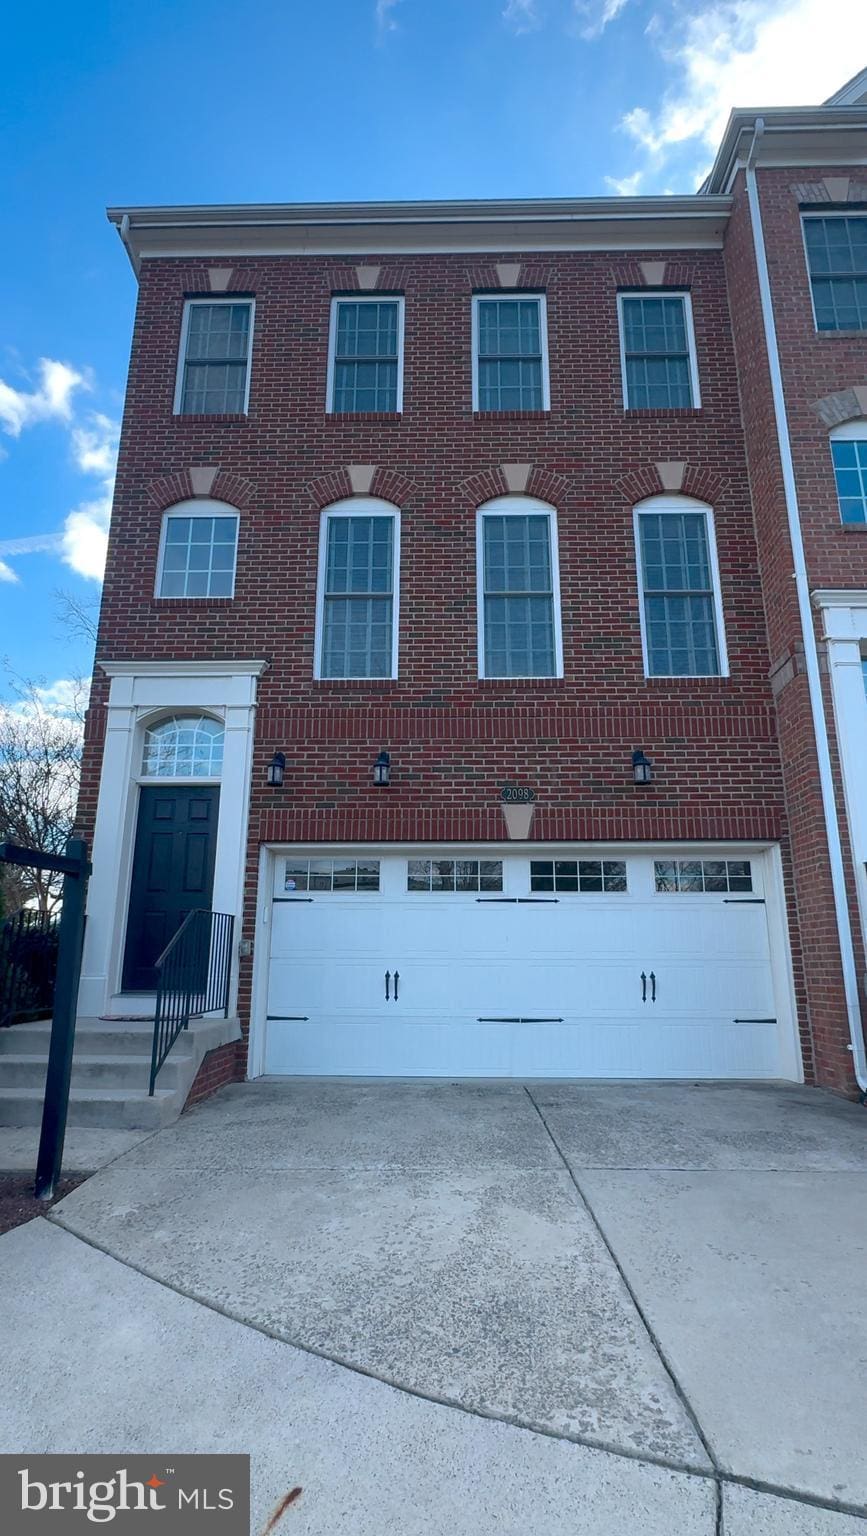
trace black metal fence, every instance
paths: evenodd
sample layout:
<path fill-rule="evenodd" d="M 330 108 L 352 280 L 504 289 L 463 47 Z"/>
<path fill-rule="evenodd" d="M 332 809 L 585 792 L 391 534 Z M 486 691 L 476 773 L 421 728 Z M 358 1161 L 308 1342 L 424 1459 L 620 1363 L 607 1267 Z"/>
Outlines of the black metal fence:
<path fill-rule="evenodd" d="M 173 1045 L 191 1018 L 214 1012 L 228 1013 L 234 922 L 234 915 L 201 909 L 190 911 L 156 963 L 158 974 L 149 1092 L 153 1096 L 157 1076 Z"/>
<path fill-rule="evenodd" d="M 0 1027 L 52 1015 L 56 980 L 59 937 L 59 924 L 56 916 L 45 912 L 23 908 L 0 925 Z"/>

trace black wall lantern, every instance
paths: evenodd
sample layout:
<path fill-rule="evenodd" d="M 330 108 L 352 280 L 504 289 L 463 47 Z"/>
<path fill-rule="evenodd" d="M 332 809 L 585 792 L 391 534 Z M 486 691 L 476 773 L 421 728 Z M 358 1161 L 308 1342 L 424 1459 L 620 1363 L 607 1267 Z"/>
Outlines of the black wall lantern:
<path fill-rule="evenodd" d="M 636 785 L 646 785 L 651 783 L 653 778 L 652 766 L 642 749 L 637 749 L 632 756 L 633 779 Z"/>
<path fill-rule="evenodd" d="M 390 782 L 390 756 L 387 751 L 381 750 L 373 766 L 373 784 L 378 787 L 387 787 Z"/>
<path fill-rule="evenodd" d="M 274 755 L 267 769 L 267 784 L 272 787 L 283 787 L 286 761 L 284 753 L 278 751 Z"/>

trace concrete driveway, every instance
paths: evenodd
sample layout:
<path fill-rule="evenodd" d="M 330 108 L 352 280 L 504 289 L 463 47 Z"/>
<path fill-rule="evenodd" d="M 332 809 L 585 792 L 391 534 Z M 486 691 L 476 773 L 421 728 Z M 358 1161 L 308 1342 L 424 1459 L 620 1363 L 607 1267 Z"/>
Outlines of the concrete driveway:
<path fill-rule="evenodd" d="M 260 1518 L 293 1482 L 306 1488 L 291 1517 L 298 1533 L 453 1533 L 618 1536 L 625 1530 L 712 1536 L 722 1507 L 726 1536 L 863 1532 L 867 1506 L 867 1460 L 863 1453 L 863 1398 L 867 1352 L 867 1112 L 814 1091 L 782 1087 L 646 1084 L 273 1081 L 232 1087 L 102 1170 L 42 1220 L 3 1238 L 5 1322 L 29 1386 L 6 1412 L 2 1448 L 57 1449 L 251 1449 Z M 32 1366 L 45 1351 L 59 1357 L 85 1408 L 70 1437 L 68 1397 Z M 63 1323 L 33 1322 L 34 1265 L 42 1288 L 63 1290 Z"/>

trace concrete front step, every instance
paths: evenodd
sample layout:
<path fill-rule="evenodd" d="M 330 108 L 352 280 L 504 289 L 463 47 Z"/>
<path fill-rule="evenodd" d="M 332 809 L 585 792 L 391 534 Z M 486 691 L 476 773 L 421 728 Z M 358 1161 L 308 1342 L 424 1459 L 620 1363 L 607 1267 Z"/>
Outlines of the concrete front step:
<path fill-rule="evenodd" d="M 241 1038 L 238 1019 L 206 1018 L 191 1021 L 188 1029 L 180 1034 L 160 1072 L 154 1097 L 148 1095 L 153 1023 L 145 1020 L 83 1019 L 77 1020 L 68 1119 L 69 1126 L 154 1130 L 179 1118 L 203 1057 L 218 1046 Z M 0 1126 L 32 1126 L 41 1120 L 51 1027 L 49 1020 L 0 1029 Z"/>
<path fill-rule="evenodd" d="M 158 1129 L 176 1120 L 183 1106 L 183 1101 L 178 1106 L 178 1093 L 170 1089 L 156 1089 L 153 1097 L 149 1097 L 146 1090 L 73 1087 L 70 1092 L 67 1122 L 70 1127 L 92 1127 L 134 1129 Z M 40 1124 L 42 1117 L 44 1093 L 41 1088 L 4 1087 L 0 1091 L 0 1125 L 19 1127 Z"/>
<path fill-rule="evenodd" d="M 153 1021 L 124 1022 L 81 1019 L 76 1023 L 75 1042 L 75 1055 L 119 1056 L 123 1054 L 150 1056 L 153 1033 Z M 0 1058 L 8 1054 L 44 1055 L 47 1059 L 52 1024 L 48 1019 L 0 1029 Z M 190 1029 L 182 1032 L 172 1050 L 173 1055 L 190 1056 L 194 1049 L 192 1037 L 200 1024 L 206 1026 L 214 1021 L 191 1021 Z"/>
<path fill-rule="evenodd" d="M 73 1086 L 143 1089 L 148 1087 L 151 1061 L 150 1054 L 138 1056 L 127 1054 L 113 1056 L 88 1053 L 79 1056 L 76 1052 L 73 1059 L 72 1082 Z M 5 1053 L 0 1060 L 0 1087 L 44 1087 L 47 1069 L 47 1056 L 43 1054 L 35 1055 Z M 159 1087 L 172 1090 L 177 1087 L 181 1070 L 188 1057 L 176 1058 L 173 1051 L 163 1065 L 158 1078 Z"/>

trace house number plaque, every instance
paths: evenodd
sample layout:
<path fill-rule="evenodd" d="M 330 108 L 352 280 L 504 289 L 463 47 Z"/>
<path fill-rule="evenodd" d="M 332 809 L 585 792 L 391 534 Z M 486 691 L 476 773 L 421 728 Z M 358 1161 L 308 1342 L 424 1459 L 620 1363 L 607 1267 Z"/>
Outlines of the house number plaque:
<path fill-rule="evenodd" d="M 501 799 L 504 804 L 526 804 L 536 802 L 536 792 L 532 787 L 507 784 L 501 788 Z"/>

